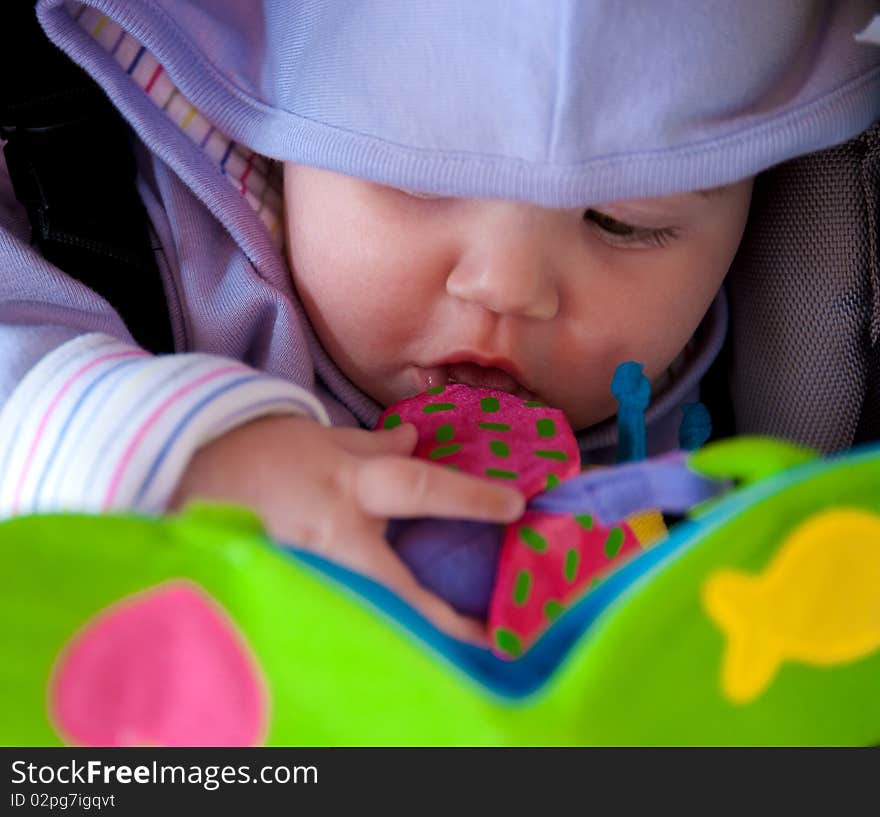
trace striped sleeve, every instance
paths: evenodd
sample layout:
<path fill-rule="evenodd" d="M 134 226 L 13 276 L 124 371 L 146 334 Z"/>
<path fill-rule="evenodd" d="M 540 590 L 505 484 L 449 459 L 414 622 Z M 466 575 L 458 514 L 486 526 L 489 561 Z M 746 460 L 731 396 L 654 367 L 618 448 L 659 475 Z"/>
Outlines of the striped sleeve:
<path fill-rule="evenodd" d="M 193 453 L 205 443 L 254 418 L 272 414 L 307 414 L 326 426 L 331 423 L 325 409 L 313 394 L 287 381 L 261 373 L 238 361 L 214 355 L 194 353 L 154 356 L 102 333 L 79 336 L 49 353 L 32 368 L 0 410 L 0 518 L 27 513 L 68 510 L 103 512 L 124 508 L 156 513 L 165 508 Z"/>

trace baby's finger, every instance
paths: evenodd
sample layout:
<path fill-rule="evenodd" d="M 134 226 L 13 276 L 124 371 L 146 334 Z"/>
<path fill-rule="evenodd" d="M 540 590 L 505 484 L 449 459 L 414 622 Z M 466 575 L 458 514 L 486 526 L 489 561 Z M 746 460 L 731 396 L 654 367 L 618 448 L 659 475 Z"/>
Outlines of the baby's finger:
<path fill-rule="evenodd" d="M 405 423 L 388 430 L 368 431 L 357 428 L 334 428 L 335 440 L 347 451 L 352 454 L 365 456 L 392 455 L 406 456 L 412 453 L 418 441 L 418 431 L 412 423 Z"/>
<path fill-rule="evenodd" d="M 358 549 L 363 562 L 353 553 L 355 564 L 350 564 L 353 568 L 373 577 L 409 603 L 440 629 L 454 638 L 485 648 L 488 643 L 485 627 L 480 621 L 461 615 L 443 600 L 420 585 L 411 572 L 383 539 L 377 539 L 373 547 Z"/>
<path fill-rule="evenodd" d="M 485 521 L 513 522 L 522 515 L 525 505 L 524 497 L 517 489 L 477 477 L 461 473 L 421 460 L 396 457 L 380 457 L 363 462 L 358 468 L 354 483 L 355 496 L 362 509 L 372 515 L 384 518 L 430 516 L 448 518 L 462 518 Z"/>

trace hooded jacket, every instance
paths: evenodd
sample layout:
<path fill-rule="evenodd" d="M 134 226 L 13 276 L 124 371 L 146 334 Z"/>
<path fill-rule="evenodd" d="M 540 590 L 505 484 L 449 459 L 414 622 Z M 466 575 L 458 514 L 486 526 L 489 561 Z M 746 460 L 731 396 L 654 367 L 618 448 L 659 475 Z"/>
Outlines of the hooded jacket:
<path fill-rule="evenodd" d="M 49 37 L 95 78 L 137 133 L 138 188 L 150 217 L 175 337 L 176 354 L 154 357 L 141 350 L 106 301 L 41 258 L 28 244 L 26 223 L 7 188 L 0 194 L 0 514 L 63 508 L 162 510 L 192 453 L 205 442 L 254 417 L 279 412 L 307 413 L 322 423 L 373 425 L 382 408 L 347 379 L 321 347 L 297 298 L 281 249 L 279 177 L 270 159 L 309 164 L 394 186 L 441 195 L 516 199 L 556 208 L 715 187 L 855 138 L 880 116 L 880 50 L 863 34 L 877 8 L 870 0 L 744 3 L 735 0 L 604 3 L 490 0 L 474 3 L 428 0 L 418 3 L 237 2 L 233 0 L 39 0 L 37 14 Z M 724 337 L 727 310 L 722 295 L 705 320 L 699 349 L 682 376 L 648 411 L 649 447 L 714 359 Z M 583 449 L 613 445 L 615 429 L 607 423 L 580 436 Z"/>

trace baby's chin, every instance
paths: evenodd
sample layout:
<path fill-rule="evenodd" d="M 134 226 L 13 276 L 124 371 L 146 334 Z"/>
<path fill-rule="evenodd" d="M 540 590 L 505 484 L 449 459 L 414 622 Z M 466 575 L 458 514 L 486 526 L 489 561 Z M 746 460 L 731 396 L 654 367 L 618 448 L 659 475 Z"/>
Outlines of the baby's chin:
<path fill-rule="evenodd" d="M 597 390 L 592 393 L 582 393 L 578 395 L 551 393 L 544 402 L 551 407 L 560 409 L 565 415 L 575 433 L 583 431 L 612 419 L 616 416 L 618 405 L 616 400 L 610 392 L 610 386 L 607 392 L 601 392 Z"/>
<path fill-rule="evenodd" d="M 570 412 L 563 407 L 562 409 L 566 416 L 574 432 L 578 433 L 610 420 L 614 418 L 616 414 L 616 405 L 614 406 L 598 408 L 588 413 L 582 411 L 578 412 Z"/>

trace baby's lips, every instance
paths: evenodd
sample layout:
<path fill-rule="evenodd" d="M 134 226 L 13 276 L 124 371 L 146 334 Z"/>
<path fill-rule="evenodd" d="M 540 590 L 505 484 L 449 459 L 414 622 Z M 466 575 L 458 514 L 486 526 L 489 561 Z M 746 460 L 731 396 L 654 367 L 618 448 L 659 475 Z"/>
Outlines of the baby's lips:
<path fill-rule="evenodd" d="M 415 387 L 420 394 L 429 390 L 446 386 L 449 381 L 447 367 L 445 366 L 434 366 L 432 367 L 416 367 L 415 372 Z"/>
<path fill-rule="evenodd" d="M 485 367 L 471 362 L 452 363 L 447 367 L 449 382 L 462 384 L 477 388 L 484 388 L 509 393 L 527 400 L 535 396 L 523 387 L 510 373 L 496 367 Z"/>
<path fill-rule="evenodd" d="M 422 392 L 455 384 L 506 392 L 524 400 L 534 400 L 537 396 L 525 387 L 509 372 L 494 366 L 483 366 L 474 362 L 465 361 L 429 367 L 416 367 L 416 387 Z"/>

